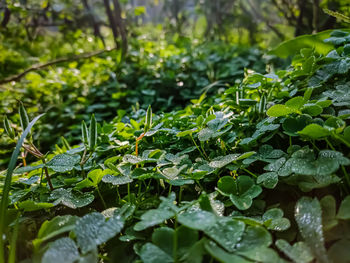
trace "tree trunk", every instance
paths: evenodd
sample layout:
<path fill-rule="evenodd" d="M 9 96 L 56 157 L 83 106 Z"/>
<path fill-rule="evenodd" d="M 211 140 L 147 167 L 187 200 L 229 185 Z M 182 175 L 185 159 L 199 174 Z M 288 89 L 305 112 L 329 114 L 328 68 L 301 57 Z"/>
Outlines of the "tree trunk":
<path fill-rule="evenodd" d="M 115 19 L 111 10 L 109 0 L 103 0 L 104 2 L 105 9 L 107 14 L 110 25 L 113 35 L 116 47 L 118 47 L 118 43 L 117 40 L 118 36 L 117 25 Z"/>

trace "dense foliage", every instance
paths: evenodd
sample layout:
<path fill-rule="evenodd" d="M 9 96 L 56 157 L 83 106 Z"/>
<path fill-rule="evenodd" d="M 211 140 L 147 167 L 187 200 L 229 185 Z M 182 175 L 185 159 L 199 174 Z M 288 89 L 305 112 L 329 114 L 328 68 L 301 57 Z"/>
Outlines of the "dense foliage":
<path fill-rule="evenodd" d="M 123 109 L 127 110 L 138 104 L 142 109 L 151 104 L 154 110 L 166 110 L 179 108 L 200 95 L 204 90 L 208 89 L 211 95 L 215 89 L 210 88 L 217 86 L 233 85 L 235 80 L 243 77 L 245 68 L 251 68 L 260 72 L 265 72 L 265 64 L 262 59 L 261 51 L 253 48 L 243 48 L 220 43 L 205 44 L 192 47 L 189 39 L 180 39 L 181 47 L 168 44 L 164 41 L 159 44 L 148 41 L 138 41 L 124 61 L 120 63 L 119 51 L 114 51 L 86 60 L 75 62 L 65 63 L 49 71 L 35 72 L 28 73 L 22 81 L 7 86 L 4 92 L 0 93 L 1 109 L 1 115 L 17 112 L 17 100 L 21 100 L 25 105 L 29 113 L 41 113 L 46 112 L 37 139 L 37 143 L 43 146 L 43 150 L 47 151 L 51 145 L 55 144 L 60 136 L 64 136 L 68 141 L 79 141 L 79 135 L 76 129 L 82 120 L 88 121 L 90 113 L 95 113 L 98 121 L 109 121 L 117 115 L 117 111 Z M 9 158 L 9 152 L 5 150 L 2 156 L 2 162 L 6 164 Z M 0 141 L 4 149 L 9 149 L 8 140 Z M 13 121 L 18 121 L 18 116 L 13 116 Z"/>
<path fill-rule="evenodd" d="M 24 104 L 17 105 L 20 114 L 9 121 L 6 117 L 4 127 L 15 144 L 24 130 L 29 134 L 22 147 L 22 165 L 27 159 L 24 151 L 38 160 L 14 169 L 11 186 L 5 182 L 5 176 L 11 180 L 11 172 L 2 171 L 1 178 L 4 183 L 1 211 L 0 222 L 1 230 L 5 232 L 10 257 L 26 262 L 180 262 L 349 262 L 350 218 L 350 179 L 349 175 L 350 119 L 349 77 L 350 65 L 350 34 L 343 31 L 333 31 L 321 48 L 305 46 L 305 37 L 285 43 L 274 52 L 278 54 L 299 41 L 300 49 L 287 69 L 274 71 L 272 65 L 264 66 L 256 62 L 260 56 L 259 52 L 225 48 L 217 45 L 201 47 L 164 58 L 155 51 L 135 54 L 131 52 L 127 62 L 121 68 L 121 77 L 113 79 L 114 68 L 109 63 L 110 59 L 97 58 L 79 65 L 63 68 L 60 77 L 65 81 L 57 90 L 67 96 L 61 109 L 62 113 L 49 117 L 29 130 L 36 120 L 30 123 Z M 65 127 L 78 127 L 81 132 L 71 143 L 64 138 L 50 154 L 44 154 L 37 142 L 57 135 L 57 130 L 40 131 L 47 121 L 56 122 Z M 45 93 L 55 75 L 49 72 L 44 76 L 33 74 L 27 76 L 29 84 Z M 95 78 L 89 79 L 83 68 L 90 63 L 98 63 Z M 70 91 L 86 81 L 91 88 L 85 97 L 82 90 L 73 94 Z M 78 110 L 74 106 L 91 114 L 90 121 L 82 117 L 76 117 Z M 27 107 L 39 103 L 25 94 L 22 98 Z M 49 97 L 40 96 L 39 101 L 44 98 L 42 112 L 52 105 Z M 115 109 L 132 106 L 140 96 L 140 103 L 128 111 Z M 181 96 L 191 101 L 191 105 L 176 100 Z M 143 60 L 145 55 L 153 54 L 155 59 Z"/>

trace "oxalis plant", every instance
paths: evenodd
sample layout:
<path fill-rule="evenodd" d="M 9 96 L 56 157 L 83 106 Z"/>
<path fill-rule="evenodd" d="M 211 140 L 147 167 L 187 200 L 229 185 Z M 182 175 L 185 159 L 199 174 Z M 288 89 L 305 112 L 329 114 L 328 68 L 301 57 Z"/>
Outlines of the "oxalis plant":
<path fill-rule="evenodd" d="M 302 48 L 288 70 L 268 73 L 247 72 L 245 78 L 212 95 L 202 96 L 186 107 L 170 112 L 157 112 L 153 103 L 147 110 L 136 108 L 127 114 L 119 111 L 113 120 L 97 126 L 93 115 L 89 125 L 81 123 L 82 141 L 74 146 L 63 140 L 46 157 L 46 165 L 40 160 L 15 169 L 17 157 L 13 159 L 6 175 L 2 207 L 6 212 L 6 221 L 1 231 L 5 234 L 2 242 L 4 260 L 20 260 L 47 263 L 105 262 L 186 263 L 214 262 L 233 263 L 260 262 L 267 263 L 302 262 L 348 263 L 350 241 L 350 190 L 349 185 L 350 150 L 349 104 L 350 41 L 349 32 L 334 32 L 323 44 L 328 48 L 324 54 L 316 52 L 314 48 Z M 54 191 L 39 180 L 45 165 L 49 170 Z M 13 125 L 7 121 L 7 129 L 11 135 Z M 24 148 L 17 144 L 17 154 Z M 16 233 L 22 234 L 16 241 Z"/>

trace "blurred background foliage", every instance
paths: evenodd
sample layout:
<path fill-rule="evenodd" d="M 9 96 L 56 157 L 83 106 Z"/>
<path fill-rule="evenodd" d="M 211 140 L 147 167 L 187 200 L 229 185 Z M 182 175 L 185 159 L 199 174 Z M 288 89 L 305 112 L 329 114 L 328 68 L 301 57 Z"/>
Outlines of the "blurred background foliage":
<path fill-rule="evenodd" d="M 326 14 L 322 9 L 328 9 L 350 15 L 350 3 L 346 0 L 172 0 L 0 0 L 0 120 L 5 114 L 16 123 L 18 119 L 17 113 L 17 100 L 23 101 L 31 116 L 47 111 L 37 138 L 45 150 L 50 150 L 62 135 L 73 143 L 78 137 L 78 131 L 75 126 L 95 112 L 99 122 L 108 121 L 133 109 L 146 108 L 150 103 L 155 111 L 174 110 L 185 105 L 204 92 L 210 93 L 221 87 L 230 87 L 243 77 L 247 69 L 266 74 L 272 69 L 280 67 L 282 62 L 272 55 L 264 55 L 268 49 L 284 41 L 303 34 L 309 34 L 345 26 L 342 21 Z M 11 146 L 5 137 L 0 137 L 0 166 L 7 163 Z M 20 74 L 29 68 L 27 74 Z"/>

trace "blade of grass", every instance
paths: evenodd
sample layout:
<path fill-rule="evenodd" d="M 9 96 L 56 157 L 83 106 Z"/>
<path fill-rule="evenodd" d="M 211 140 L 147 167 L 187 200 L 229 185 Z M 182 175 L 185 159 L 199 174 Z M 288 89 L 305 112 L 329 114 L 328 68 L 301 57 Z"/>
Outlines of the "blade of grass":
<path fill-rule="evenodd" d="M 8 201 L 9 194 L 11 183 L 13 171 L 14 171 L 16 164 L 20 151 L 20 150 L 25 139 L 29 133 L 34 124 L 36 123 L 38 119 L 44 115 L 43 113 L 32 120 L 25 129 L 16 145 L 16 147 L 11 157 L 6 176 L 5 181 L 3 188 L 2 197 L 0 207 L 0 263 L 5 263 L 4 244 L 3 236 L 5 220 L 7 211 Z"/>

